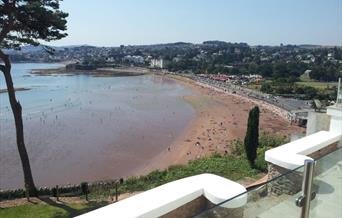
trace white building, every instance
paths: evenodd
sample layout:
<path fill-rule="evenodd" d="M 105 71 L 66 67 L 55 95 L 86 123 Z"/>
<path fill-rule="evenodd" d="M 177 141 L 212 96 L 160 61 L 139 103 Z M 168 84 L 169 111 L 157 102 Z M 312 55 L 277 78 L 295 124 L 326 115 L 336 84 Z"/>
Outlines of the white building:
<path fill-rule="evenodd" d="M 134 56 L 128 55 L 124 57 L 123 60 L 126 61 L 131 62 L 129 63 L 143 64 L 144 62 L 144 58 L 142 56 L 138 56 L 132 55 Z"/>
<path fill-rule="evenodd" d="M 159 68 L 161 69 L 165 67 L 164 64 L 164 60 L 162 59 L 151 59 L 150 66 L 152 68 Z"/>

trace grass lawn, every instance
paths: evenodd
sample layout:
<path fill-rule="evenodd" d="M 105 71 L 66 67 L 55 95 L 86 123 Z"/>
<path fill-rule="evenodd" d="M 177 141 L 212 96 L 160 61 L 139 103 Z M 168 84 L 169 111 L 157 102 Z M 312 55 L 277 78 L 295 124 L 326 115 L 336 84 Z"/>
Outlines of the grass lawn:
<path fill-rule="evenodd" d="M 300 82 L 296 82 L 297 85 L 306 86 L 312 87 L 318 89 L 324 89 L 328 87 L 337 86 L 337 82 L 319 82 L 309 78 L 308 76 L 303 74 L 303 75 L 300 76 Z"/>
<path fill-rule="evenodd" d="M 3 218 L 62 218 L 73 217 L 92 210 L 105 205 L 102 203 L 97 203 L 93 203 L 81 204 L 47 204 L 43 203 L 31 204 L 24 205 L 8 208 L 4 208 L 0 209 L 0 217 Z"/>
<path fill-rule="evenodd" d="M 255 83 L 247 84 L 246 87 L 250 89 L 260 91 L 262 84 L 263 83 L 268 83 L 272 85 L 272 81 L 271 79 L 267 79 L 265 80 L 261 83 L 257 83 L 259 84 Z"/>
<path fill-rule="evenodd" d="M 72 215 L 68 212 L 60 208 L 47 205 L 40 204 L 38 205 L 25 205 L 9 208 L 1 209 L 0 212 L 0 217 L 7 218 L 15 218 L 20 217 L 31 218 L 37 217 L 35 218 L 56 217 L 67 217 Z"/>
<path fill-rule="evenodd" d="M 157 170 L 152 172 L 147 175 L 138 177 L 132 177 L 126 180 L 119 188 L 120 193 L 140 191 L 144 191 L 161 185 L 172 181 L 190 176 L 196 175 L 204 173 L 210 173 L 218 175 L 229 179 L 235 181 L 240 181 L 244 179 L 249 179 L 256 180 L 260 178 L 265 174 L 259 169 L 254 169 L 250 167 L 249 163 L 246 158 L 241 156 L 235 155 L 225 155 L 213 154 L 212 156 L 190 161 L 187 165 L 170 166 L 167 170 Z M 264 166 L 259 159 L 264 157 L 260 156 L 256 161 L 260 168 Z"/>
<path fill-rule="evenodd" d="M 261 87 L 261 85 L 259 84 L 248 84 L 247 87 L 248 88 L 250 89 L 259 91 Z"/>
<path fill-rule="evenodd" d="M 314 88 L 322 90 L 323 89 L 330 87 L 337 86 L 337 83 L 335 82 L 322 82 L 310 81 L 306 81 L 304 82 L 296 82 L 297 85 L 313 87 Z"/>
<path fill-rule="evenodd" d="M 303 74 L 299 77 L 300 81 L 305 82 L 309 82 L 314 81 L 313 78 L 312 80 L 308 74 Z"/>

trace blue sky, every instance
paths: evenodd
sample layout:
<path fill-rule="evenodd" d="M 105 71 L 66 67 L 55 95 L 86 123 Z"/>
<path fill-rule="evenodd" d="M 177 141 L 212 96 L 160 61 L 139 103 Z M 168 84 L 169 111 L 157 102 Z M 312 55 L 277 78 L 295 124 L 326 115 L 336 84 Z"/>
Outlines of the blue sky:
<path fill-rule="evenodd" d="M 303 44 L 342 45 L 342 0 L 120 0 L 64 0 L 61 4 L 62 10 L 69 12 L 68 25 L 68 37 L 49 44 L 54 45 L 72 45 L 87 44 L 101 46 L 117 46 L 121 44 L 127 45 L 152 44 L 182 41 L 187 42 L 201 42 L 207 40 L 221 40 L 233 42 L 246 42 L 252 45 L 256 45 Z"/>

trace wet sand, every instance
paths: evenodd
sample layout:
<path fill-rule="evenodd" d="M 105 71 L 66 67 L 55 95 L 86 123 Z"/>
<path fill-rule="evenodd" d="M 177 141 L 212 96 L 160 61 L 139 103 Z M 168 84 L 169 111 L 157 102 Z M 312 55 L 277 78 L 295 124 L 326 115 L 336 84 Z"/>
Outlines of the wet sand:
<path fill-rule="evenodd" d="M 138 76 L 151 74 L 152 72 L 151 70 L 147 68 L 135 67 L 128 67 L 106 68 L 100 68 L 92 70 L 69 69 L 65 67 L 58 67 L 60 68 L 46 69 L 33 69 L 31 73 L 31 74 L 35 75 L 44 76 L 48 76 L 65 75 L 69 76 L 86 75 L 96 77 L 119 77 Z"/>
<path fill-rule="evenodd" d="M 136 175 L 145 174 L 156 169 L 164 169 L 172 165 L 185 164 L 190 160 L 207 156 L 215 152 L 221 153 L 230 152 L 230 146 L 231 142 L 237 139 L 243 139 L 245 135 L 249 110 L 258 105 L 261 111 L 260 116 L 260 130 L 272 134 L 279 134 L 284 136 L 288 136 L 292 133 L 303 133 L 305 129 L 291 124 L 277 109 L 260 102 L 236 95 L 220 92 L 203 86 L 189 79 L 173 77 L 177 81 L 193 90 L 195 95 L 182 97 L 190 103 L 196 111 L 196 116 L 189 124 L 181 135 L 166 149 L 147 163 L 139 168 L 135 173 Z"/>
<path fill-rule="evenodd" d="M 29 88 L 14 88 L 14 90 L 15 92 L 20 91 L 27 91 L 31 89 Z M 0 94 L 3 93 L 7 93 L 8 92 L 7 88 L 3 88 L 5 89 L 0 89 Z"/>
<path fill-rule="evenodd" d="M 76 76 L 70 77 L 61 76 L 57 77 L 30 77 L 22 83 L 34 88 L 25 92 L 18 92 L 18 99 L 22 102 L 26 146 L 29 156 L 33 175 L 37 186 L 51 186 L 69 184 L 78 184 L 83 181 L 93 181 L 113 179 L 131 176 L 133 170 L 166 149 L 184 129 L 195 114 L 194 108 L 182 100 L 182 96 L 191 94 L 191 90 L 169 79 L 151 75 L 130 77 L 104 77 Z M 23 183 L 23 178 L 20 160 L 16 146 L 13 116 L 10 109 L 6 94 L 1 94 L 0 99 L 0 189 L 10 189 L 22 187 Z M 45 84 L 45 86 L 37 86 L 37 84 Z"/>

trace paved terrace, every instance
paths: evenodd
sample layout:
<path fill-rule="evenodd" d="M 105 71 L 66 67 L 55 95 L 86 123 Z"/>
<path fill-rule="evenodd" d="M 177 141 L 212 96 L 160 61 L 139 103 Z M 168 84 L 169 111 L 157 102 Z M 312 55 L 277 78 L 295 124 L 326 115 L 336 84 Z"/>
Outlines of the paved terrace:
<path fill-rule="evenodd" d="M 313 189 L 317 194 L 315 198 L 311 203 L 310 210 L 310 217 L 317 218 L 333 218 L 342 217 L 342 211 L 341 207 L 342 203 L 342 163 L 341 159 L 342 155 L 342 149 L 340 149 L 328 155 L 317 161 L 321 168 L 322 173 L 319 174 L 314 177 L 314 182 Z M 300 217 L 300 208 L 295 205 L 294 201 L 302 194 L 300 192 L 293 195 L 271 195 L 256 201 L 247 203 L 244 212 L 244 218 L 254 217 L 265 218 Z"/>

